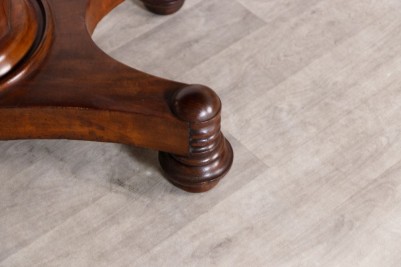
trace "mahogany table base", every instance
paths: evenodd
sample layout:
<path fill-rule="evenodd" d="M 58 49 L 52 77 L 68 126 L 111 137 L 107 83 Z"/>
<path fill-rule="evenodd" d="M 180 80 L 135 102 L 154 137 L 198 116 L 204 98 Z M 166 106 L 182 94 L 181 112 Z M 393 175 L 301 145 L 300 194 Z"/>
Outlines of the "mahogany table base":
<path fill-rule="evenodd" d="M 99 20 L 124 0 L 0 0 L 0 140 L 33 139 L 68 139 L 123 143 L 158 150 L 160 163 L 169 181 L 180 188 L 192 192 L 204 192 L 215 186 L 231 167 L 233 159 L 233 152 L 231 146 L 220 131 L 221 102 L 217 95 L 208 87 L 200 85 L 189 85 L 167 80 L 150 75 L 128 67 L 110 58 L 95 45 L 90 36 Z M 146 7 L 153 12 L 160 14 L 171 14 L 180 9 L 185 0 L 143 0 Z"/>

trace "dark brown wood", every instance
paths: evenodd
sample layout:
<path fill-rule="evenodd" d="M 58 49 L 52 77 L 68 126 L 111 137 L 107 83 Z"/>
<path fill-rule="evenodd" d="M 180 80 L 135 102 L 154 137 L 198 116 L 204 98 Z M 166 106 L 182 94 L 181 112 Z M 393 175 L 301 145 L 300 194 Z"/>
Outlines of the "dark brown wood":
<path fill-rule="evenodd" d="M 190 131 L 190 154 L 183 156 L 169 154 L 161 151 L 159 155 L 159 160 L 169 179 L 172 183 L 190 192 L 203 192 L 213 188 L 231 167 L 233 160 L 233 152 L 231 146 L 220 131 L 220 124 L 221 102 L 217 95 L 209 88 L 201 85 L 191 85 L 177 90 L 171 100 L 171 104 L 172 110 L 177 117 L 184 121 L 188 122 Z"/>
<path fill-rule="evenodd" d="M 100 19 L 123 0 L 71 0 L 67 1 L 51 0 L 0 0 L 0 71 L 0 140 L 31 139 L 63 139 L 86 140 L 121 143 L 159 150 L 161 165 L 172 183 L 187 191 L 196 192 L 203 192 L 213 187 L 231 167 L 233 155 L 231 147 L 220 131 L 220 120 L 221 104 L 217 95 L 210 89 L 203 86 L 182 84 L 153 76 L 128 67 L 112 59 L 98 48 L 93 42 L 90 36 Z"/>
<path fill-rule="evenodd" d="M 1 2 L 0 7 L 0 35 L 1 39 L 0 46 L 0 53 L 3 57 L 0 57 L 0 77 L 4 76 L 16 65 L 22 60 L 32 47 L 38 34 L 39 21 L 35 17 L 36 14 L 34 6 L 29 5 L 23 0 L 13 0 L 12 5 L 10 0 Z"/>
<path fill-rule="evenodd" d="M 174 13 L 178 11 L 183 5 L 185 1 L 186 0 L 142 0 L 142 1 L 147 9 L 156 14 L 165 15 L 173 14 Z"/>

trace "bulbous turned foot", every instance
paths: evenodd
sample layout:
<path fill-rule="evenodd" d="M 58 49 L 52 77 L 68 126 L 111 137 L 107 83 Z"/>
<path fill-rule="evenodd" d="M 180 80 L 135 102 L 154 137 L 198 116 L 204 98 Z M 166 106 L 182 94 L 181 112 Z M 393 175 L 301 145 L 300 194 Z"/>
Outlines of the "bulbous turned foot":
<path fill-rule="evenodd" d="M 186 156 L 174 155 L 160 152 L 159 159 L 162 168 L 166 174 L 168 180 L 178 187 L 186 191 L 193 192 L 204 192 L 209 190 L 214 187 L 229 170 L 233 162 L 233 151 L 231 145 L 225 138 L 220 130 L 221 108 L 221 103 L 219 97 L 210 88 L 200 85 L 190 85 L 177 91 L 173 97 L 171 103 L 171 108 L 174 114 L 180 119 L 189 123 L 190 133 L 190 150 Z"/>
<path fill-rule="evenodd" d="M 178 11 L 183 5 L 185 1 L 186 0 L 142 0 L 146 8 L 150 11 L 156 14 L 163 15 L 167 15 L 172 14 Z"/>

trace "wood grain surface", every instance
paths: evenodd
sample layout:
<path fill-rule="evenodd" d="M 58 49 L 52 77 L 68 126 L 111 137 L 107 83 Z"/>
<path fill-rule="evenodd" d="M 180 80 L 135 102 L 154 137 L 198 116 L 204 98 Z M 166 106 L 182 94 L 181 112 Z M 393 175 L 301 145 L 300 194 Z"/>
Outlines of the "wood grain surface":
<path fill-rule="evenodd" d="M 221 131 L 221 101 L 216 93 L 205 85 L 184 84 L 150 75 L 120 63 L 98 48 L 91 37 L 96 26 L 102 18 L 123 1 L 119 0 L 96 1 L 92 0 L 77 0 L 64 2 L 53 0 L 36 1 L 32 0 L 17 0 L 13 2 L 6 0 L 0 0 L 0 5 L 10 7 L 6 16 L 10 23 L 10 38 L 1 38 L 4 49 L 0 49 L 0 70 L 6 71 L 0 78 L 0 119 L 2 126 L 0 133 L 0 140 L 41 139 L 60 139 L 111 142 L 137 146 L 160 151 L 160 163 L 168 179 L 175 185 L 189 192 L 204 192 L 212 189 L 229 170 L 233 161 L 233 149 Z M 145 0 L 145 7 L 157 14 L 172 14 L 181 8 L 185 1 Z"/>
<path fill-rule="evenodd" d="M 216 91 L 224 104 L 221 126 L 237 154 L 228 179 L 221 180 L 220 186 L 206 194 L 194 195 L 180 191 L 163 179 L 157 164 L 157 153 L 124 145 L 74 141 L 20 141 L 0 142 L 0 266 L 201 266 L 346 267 L 399 267 L 401 260 L 401 32 L 401 2 L 397 0 L 376 1 L 360 0 L 281 0 L 187 0 L 182 10 L 173 16 L 162 17 L 148 13 L 140 0 L 126 0 L 98 24 L 93 37 L 99 47 L 116 59 L 141 70 L 168 78 L 208 85 Z"/>

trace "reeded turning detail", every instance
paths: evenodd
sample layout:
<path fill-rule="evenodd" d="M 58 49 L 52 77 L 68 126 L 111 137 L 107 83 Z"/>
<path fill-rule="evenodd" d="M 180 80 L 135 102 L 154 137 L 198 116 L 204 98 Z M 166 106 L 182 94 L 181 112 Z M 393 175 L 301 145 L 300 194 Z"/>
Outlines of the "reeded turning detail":
<path fill-rule="evenodd" d="M 142 0 L 147 9 L 154 13 L 162 15 L 167 15 L 172 14 L 178 11 L 183 5 L 185 1 L 186 0 Z"/>
<path fill-rule="evenodd" d="M 233 156 L 232 148 L 220 131 L 220 121 L 221 103 L 217 95 L 210 89 L 204 86 L 194 85 L 188 86 L 182 83 L 159 78 L 129 67 L 116 61 L 107 55 L 96 46 L 90 36 L 99 20 L 124 0 L 0 0 L 0 140 L 37 139 L 66 139 L 121 143 L 162 151 L 160 161 L 170 181 L 183 189 L 193 192 L 202 192 L 211 189 L 231 167 Z M 178 10 L 183 4 L 184 0 L 143 0 L 149 9 L 159 14 L 169 14 Z"/>
<path fill-rule="evenodd" d="M 174 155 L 161 152 L 159 158 L 162 167 L 173 184 L 189 192 L 202 192 L 207 191 L 214 187 L 219 181 L 229 170 L 233 161 L 233 152 L 230 144 L 225 138 L 221 131 L 221 103 L 219 98 L 210 88 L 200 85 L 191 85 L 178 90 L 173 97 L 171 104 L 172 112 L 179 118 L 189 123 L 190 137 L 190 150 L 187 156 Z"/>

